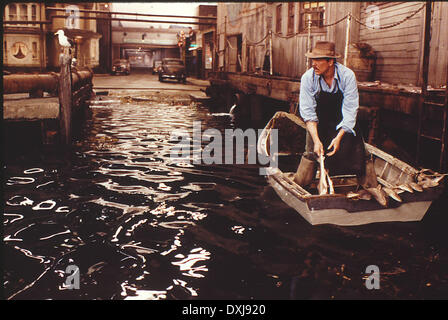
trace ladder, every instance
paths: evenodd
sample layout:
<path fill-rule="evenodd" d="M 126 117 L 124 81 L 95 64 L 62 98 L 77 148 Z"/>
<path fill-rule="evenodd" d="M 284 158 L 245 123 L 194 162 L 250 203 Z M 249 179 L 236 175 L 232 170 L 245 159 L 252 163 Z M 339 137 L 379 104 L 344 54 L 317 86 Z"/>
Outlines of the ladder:
<path fill-rule="evenodd" d="M 440 173 L 446 169 L 447 147 L 447 133 L 448 111 L 448 84 L 442 101 L 434 101 L 435 99 L 430 97 L 426 91 L 422 93 L 420 100 L 418 124 L 417 149 L 416 156 L 417 166 L 421 158 L 421 150 L 422 138 L 423 138 L 438 142 L 440 144 L 439 169 Z M 432 110 L 430 109 L 442 111 L 442 122 L 441 131 L 437 133 L 431 132 L 424 128 L 424 123 L 429 119 L 428 114 Z"/>

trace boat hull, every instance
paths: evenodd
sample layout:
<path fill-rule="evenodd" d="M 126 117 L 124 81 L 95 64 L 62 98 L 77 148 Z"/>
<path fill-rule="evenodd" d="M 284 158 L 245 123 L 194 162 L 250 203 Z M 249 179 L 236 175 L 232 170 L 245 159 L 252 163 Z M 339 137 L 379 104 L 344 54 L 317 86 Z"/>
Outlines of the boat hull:
<path fill-rule="evenodd" d="M 419 221 L 423 219 L 433 200 L 431 199 L 424 199 L 400 204 L 395 207 L 386 208 L 380 207 L 373 207 L 367 205 L 370 201 L 363 204 L 364 200 L 357 200 L 357 206 L 359 211 L 353 211 L 343 208 L 320 208 L 305 200 L 299 198 L 279 181 L 278 176 L 270 175 L 268 181 L 280 198 L 288 205 L 294 209 L 307 221 L 312 225 L 329 224 L 344 226 L 352 226 L 383 222 L 402 222 Z"/>
<path fill-rule="evenodd" d="M 442 194 L 443 190 L 442 180 L 446 174 L 440 174 L 427 169 L 418 170 L 372 145 L 365 143 L 366 151 L 372 156 L 372 163 L 379 186 L 360 190 L 359 183 L 355 176 L 332 176 L 335 192 L 330 194 L 317 192 L 316 188 L 318 179 L 316 175 L 312 183 L 306 189 L 294 182 L 294 172 L 283 172 L 277 168 L 270 167 L 266 169 L 268 181 L 280 198 L 297 212 L 312 225 L 327 224 L 346 226 L 351 226 L 382 222 L 398 222 L 419 221 L 423 219 L 432 202 Z M 271 129 L 287 127 L 285 138 L 286 142 L 292 139 L 287 136 L 288 132 L 294 139 L 306 130 L 304 125 L 297 116 L 278 111 L 269 122 L 263 131 L 258 142 L 258 153 L 269 156 L 269 137 Z M 294 150 L 285 150 L 289 152 Z"/>
<path fill-rule="evenodd" d="M 294 209 L 306 220 L 312 225 L 329 224 L 344 226 L 352 226 L 383 222 L 400 222 L 419 221 L 423 219 L 433 200 L 418 201 L 405 203 L 393 208 L 381 208 L 370 210 L 364 210 L 351 212 L 342 208 L 322 208 L 320 209 L 310 208 L 307 202 L 300 199 L 286 189 L 275 179 L 271 176 L 268 176 L 269 183 L 281 199 L 288 205 Z"/>

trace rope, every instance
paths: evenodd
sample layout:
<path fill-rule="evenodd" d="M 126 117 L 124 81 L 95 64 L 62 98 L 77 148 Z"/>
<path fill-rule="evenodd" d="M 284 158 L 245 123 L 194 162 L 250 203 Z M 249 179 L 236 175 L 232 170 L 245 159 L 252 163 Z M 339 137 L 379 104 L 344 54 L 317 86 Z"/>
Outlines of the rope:
<path fill-rule="evenodd" d="M 416 11 L 402 20 L 398 22 L 386 26 L 380 27 L 373 27 L 373 29 L 377 29 L 382 30 L 394 27 L 398 25 L 403 23 L 411 18 L 421 11 L 426 5 L 426 3 L 425 3 Z M 368 25 L 362 22 L 356 17 L 352 15 L 350 14 L 354 19 L 356 22 L 368 28 L 372 28 L 372 26 L 368 26 Z"/>
<path fill-rule="evenodd" d="M 232 48 L 230 49 L 235 49 L 231 44 L 228 39 L 226 40 L 228 44 L 228 47 Z"/>

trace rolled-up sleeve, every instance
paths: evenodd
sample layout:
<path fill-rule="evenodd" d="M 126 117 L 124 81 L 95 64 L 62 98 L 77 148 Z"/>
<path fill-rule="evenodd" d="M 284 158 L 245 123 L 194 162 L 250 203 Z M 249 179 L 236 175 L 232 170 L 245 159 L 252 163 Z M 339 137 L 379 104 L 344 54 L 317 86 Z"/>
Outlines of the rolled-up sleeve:
<path fill-rule="evenodd" d="M 305 122 L 309 121 L 313 121 L 318 122 L 318 120 L 316 112 L 316 108 L 317 104 L 314 96 L 315 94 L 313 87 L 313 74 L 311 68 L 309 72 L 305 72 L 301 78 L 299 100 L 299 110 L 301 116 Z"/>
<path fill-rule="evenodd" d="M 343 95 L 344 95 L 342 107 L 342 114 L 343 118 L 341 122 L 337 125 L 336 129 L 338 130 L 341 128 L 345 131 L 356 135 L 354 129 L 356 122 L 357 113 L 359 108 L 359 99 L 358 88 L 356 78 L 354 72 L 348 69 L 345 69 L 344 82 Z"/>

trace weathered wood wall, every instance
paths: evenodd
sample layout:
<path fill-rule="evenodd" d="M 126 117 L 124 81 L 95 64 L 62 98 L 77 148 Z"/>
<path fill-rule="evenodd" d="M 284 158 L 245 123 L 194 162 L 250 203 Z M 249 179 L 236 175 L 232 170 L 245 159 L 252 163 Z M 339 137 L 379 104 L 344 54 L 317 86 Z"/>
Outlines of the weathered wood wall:
<path fill-rule="evenodd" d="M 241 71 L 250 73 L 262 69 L 269 42 L 268 31 L 273 29 L 272 42 L 273 49 L 272 59 L 274 76 L 298 78 L 306 71 L 306 61 L 304 54 L 307 48 L 307 33 L 298 33 L 299 14 L 299 2 L 295 3 L 294 35 L 287 35 L 288 2 L 282 3 L 281 16 L 281 33 L 276 33 L 276 8 L 280 3 L 218 3 L 217 35 L 220 40 L 218 51 L 224 62 L 223 71 L 235 72 L 238 59 L 236 44 L 237 34 L 242 36 Z M 379 22 L 381 27 L 392 25 L 401 21 L 422 7 L 426 2 L 326 2 L 324 24 L 332 24 L 350 13 L 361 21 L 361 24 L 352 19 L 350 33 L 350 43 L 364 42 L 370 45 L 377 56 L 373 78 L 382 82 L 417 86 L 421 85 L 424 32 L 424 9 L 402 23 L 387 29 L 374 29 L 364 26 L 370 17 L 366 9 L 370 5 L 376 5 L 379 10 Z M 432 18 L 432 32 L 430 58 L 429 84 L 436 88 L 447 83 L 448 39 L 446 32 L 448 28 L 448 2 L 439 1 L 433 3 Z M 311 32 L 311 46 L 318 40 L 327 40 L 335 42 L 337 52 L 343 55 L 339 61 L 343 63 L 346 38 L 346 20 L 333 26 L 327 27 L 324 32 Z"/>
<path fill-rule="evenodd" d="M 276 6 L 280 3 L 255 3 L 218 3 L 217 31 L 219 42 L 218 53 L 223 56 L 224 71 L 235 72 L 238 58 L 236 44 L 236 35 L 242 35 L 241 65 L 242 72 L 254 72 L 263 68 L 265 56 L 269 49 L 269 37 L 267 37 L 269 30 L 273 30 L 272 35 L 272 53 L 273 74 L 277 76 L 299 78 L 306 70 L 306 59 L 304 55 L 308 44 L 308 33 L 298 33 L 299 15 L 298 16 L 300 2 L 295 3 L 294 12 L 295 12 L 294 31 L 293 35 L 287 35 L 287 21 L 288 9 L 287 2 L 283 3 L 281 11 L 281 32 L 276 33 L 275 26 L 277 17 Z M 323 32 L 311 32 L 311 47 L 319 40 L 330 40 L 336 43 L 337 50 L 340 54 L 344 54 L 346 23 L 342 22 L 334 26 L 329 27 Z M 344 2 L 333 3 L 329 2 L 326 6 L 326 16 L 325 23 L 331 23 L 339 20 L 349 12 L 355 13 L 359 12 L 360 3 Z M 351 28 L 351 39 L 357 39 L 359 31 L 357 28 Z"/>
<path fill-rule="evenodd" d="M 428 81 L 431 86 L 436 87 L 447 83 L 448 73 L 448 2 L 442 1 L 434 2 L 432 24 L 432 36 L 430 44 L 430 55 L 429 74 Z"/>
<path fill-rule="evenodd" d="M 408 20 L 394 27 L 386 29 L 372 29 L 362 25 L 360 27 L 360 34 L 359 41 L 364 42 L 369 44 L 377 54 L 376 65 L 376 69 L 374 78 L 389 83 L 417 84 L 419 80 L 420 72 L 424 18 L 424 9 Z M 425 2 L 382 2 L 377 4 L 379 11 L 380 27 L 387 26 L 399 22 L 420 8 Z M 362 1 L 361 6 L 361 21 L 365 23 L 367 19 L 366 7 L 371 4 Z"/>

